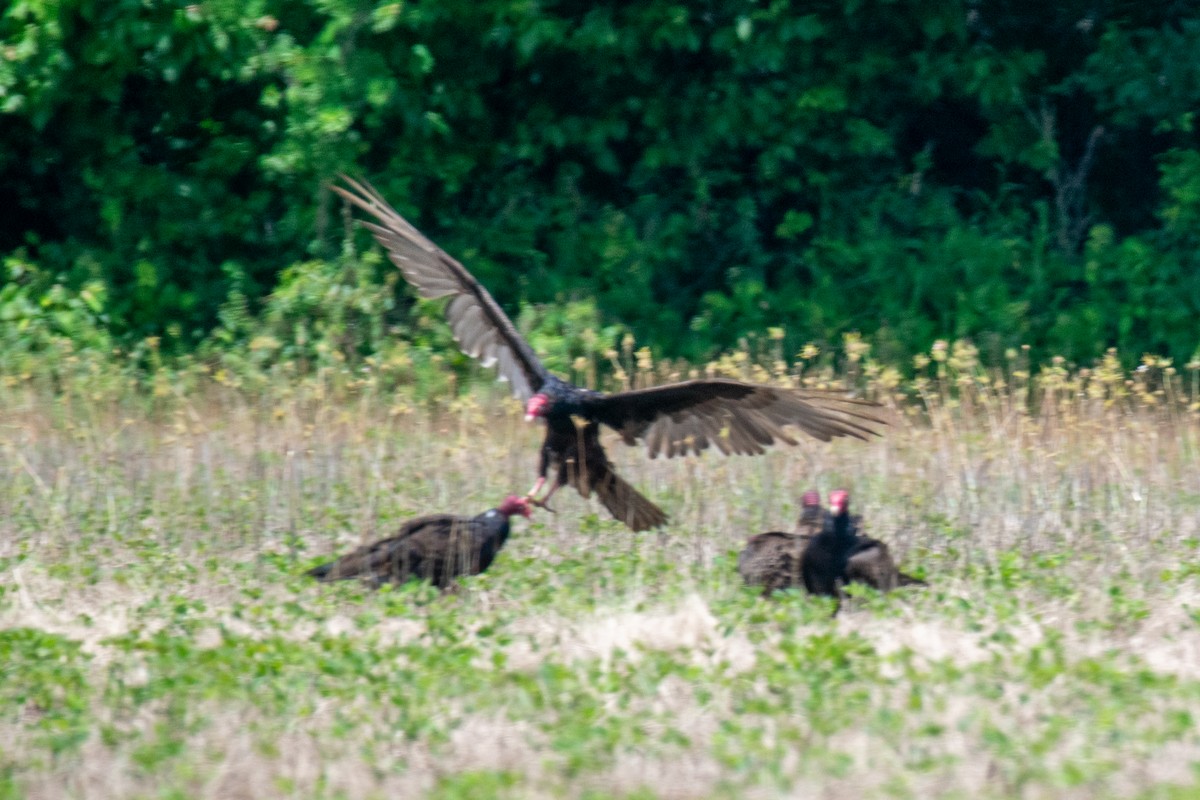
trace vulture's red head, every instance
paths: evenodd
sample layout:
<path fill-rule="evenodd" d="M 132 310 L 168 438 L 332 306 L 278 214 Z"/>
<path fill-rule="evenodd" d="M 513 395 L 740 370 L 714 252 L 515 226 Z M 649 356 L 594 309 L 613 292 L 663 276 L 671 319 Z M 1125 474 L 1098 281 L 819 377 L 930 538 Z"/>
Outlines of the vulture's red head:
<path fill-rule="evenodd" d="M 530 501 L 527 497 L 521 497 L 513 495 L 509 495 L 503 501 L 497 509 L 500 513 L 507 517 L 518 514 L 530 519 L 532 513 L 532 509 Z"/>
<path fill-rule="evenodd" d="M 527 401 L 525 419 L 527 421 L 533 421 L 536 417 L 544 417 L 550 405 L 550 400 L 548 396 L 541 393 L 535 394 Z"/>
<path fill-rule="evenodd" d="M 848 491 L 842 489 L 838 489 L 831 492 L 829 496 L 829 509 L 832 514 L 836 516 L 848 510 L 850 497 Z"/>
<path fill-rule="evenodd" d="M 818 491 L 814 490 L 809 490 L 804 493 L 802 501 L 802 506 L 805 508 L 810 508 L 820 506 L 820 496 Z"/>

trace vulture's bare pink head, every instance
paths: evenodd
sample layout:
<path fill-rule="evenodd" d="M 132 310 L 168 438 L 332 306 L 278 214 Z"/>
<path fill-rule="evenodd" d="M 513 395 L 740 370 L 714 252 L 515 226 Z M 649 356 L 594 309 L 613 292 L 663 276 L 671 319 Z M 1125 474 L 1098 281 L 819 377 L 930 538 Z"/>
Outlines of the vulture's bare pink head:
<path fill-rule="evenodd" d="M 809 490 L 804 493 L 802 501 L 802 506 L 806 508 L 816 507 L 820 505 L 820 496 L 818 491 L 814 490 Z"/>
<path fill-rule="evenodd" d="M 831 492 L 829 496 L 829 500 L 830 512 L 836 516 L 837 515 L 848 509 L 850 497 L 848 491 L 843 489 L 838 489 Z"/>
<path fill-rule="evenodd" d="M 527 402 L 525 413 L 525 421 L 532 421 L 536 418 L 545 416 L 550 404 L 550 400 L 548 396 L 541 393 L 536 393 Z"/>
<path fill-rule="evenodd" d="M 528 498 L 512 495 L 508 495 L 503 501 L 498 508 L 499 512 L 507 517 L 518 514 L 530 519 L 532 513 L 532 509 L 531 504 Z"/>

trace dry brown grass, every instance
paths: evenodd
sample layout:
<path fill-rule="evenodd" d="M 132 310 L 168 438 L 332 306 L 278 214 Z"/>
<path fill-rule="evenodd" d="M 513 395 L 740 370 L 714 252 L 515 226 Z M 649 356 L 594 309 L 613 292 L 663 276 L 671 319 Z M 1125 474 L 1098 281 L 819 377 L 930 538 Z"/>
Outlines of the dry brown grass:
<path fill-rule="evenodd" d="M 895 404 L 896 422 L 886 436 L 868 443 L 805 444 L 761 457 L 650 461 L 614 441 L 609 447 L 624 475 L 673 515 L 664 533 L 632 535 L 579 497 L 560 494 L 557 514 L 522 523 L 493 571 L 450 598 L 317 587 L 298 577 L 313 559 L 389 533 L 407 515 L 436 510 L 480 511 L 530 483 L 540 431 L 521 422 L 513 401 L 485 390 L 430 410 L 375 393 L 342 400 L 308 386 L 256 397 L 218 386 L 141 405 L 133 398 L 104 402 L 9 388 L 0 405 L 0 584 L 0 629 L 33 628 L 84 644 L 82 741 L 56 753 L 37 727 L 56 710 L 31 703 L 0 716 L 0 766 L 19 797 L 166 797 L 164 786 L 190 797 L 547 796 L 767 796 L 1184 797 L 1199 789 L 1200 735 L 1162 722 L 1200 707 L 1200 433 L 1185 383 L 1159 365 L 1129 377 L 1101 364 L 1091 372 L 989 375 L 947 348 L 941 374 L 909 385 L 866 363 L 869 390 Z M 873 535 L 887 540 L 907 567 L 925 569 L 933 588 L 862 600 L 834 622 L 820 603 L 793 596 L 768 604 L 738 585 L 730 558 L 748 534 L 792 524 L 803 489 L 848 486 Z M 128 644 L 157 634 L 220 654 L 235 641 L 284 642 L 280 699 L 258 705 L 244 684 L 163 688 L 170 665 Z M 367 655 L 341 682 L 304 676 L 338 640 Z M 461 664 L 436 661 L 437 650 L 465 640 L 473 650 Z M 6 677 L 16 687 L 41 681 L 26 666 Z M 147 756 L 147 746 L 173 740 L 179 750 Z M 615 731 L 612 746 L 593 741 L 607 725 Z M 578 727 L 579 755 L 563 737 Z M 814 370 L 804 383 L 837 383 Z M 726 371 L 753 372 L 746 362 L 730 362 Z M 129 706 L 149 686 L 153 698 Z"/>

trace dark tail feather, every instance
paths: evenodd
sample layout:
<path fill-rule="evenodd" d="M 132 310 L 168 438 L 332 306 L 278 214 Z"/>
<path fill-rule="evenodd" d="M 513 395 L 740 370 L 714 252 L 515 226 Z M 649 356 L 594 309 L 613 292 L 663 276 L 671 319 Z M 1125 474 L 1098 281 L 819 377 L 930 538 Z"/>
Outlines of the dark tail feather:
<path fill-rule="evenodd" d="M 594 487 L 601 501 L 614 517 L 625 524 L 634 531 L 641 531 L 665 525 L 669 517 L 657 506 L 642 495 L 633 487 L 610 470 L 601 482 Z"/>
<path fill-rule="evenodd" d="M 902 572 L 899 572 L 899 577 L 898 586 L 928 586 L 928 583 L 924 580 L 912 576 Z"/>

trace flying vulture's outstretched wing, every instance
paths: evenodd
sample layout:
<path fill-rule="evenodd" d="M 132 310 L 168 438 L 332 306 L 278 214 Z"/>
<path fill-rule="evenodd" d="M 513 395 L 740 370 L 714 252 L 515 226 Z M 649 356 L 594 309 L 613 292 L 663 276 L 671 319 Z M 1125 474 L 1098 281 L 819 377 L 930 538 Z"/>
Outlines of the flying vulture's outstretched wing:
<path fill-rule="evenodd" d="M 550 375 L 491 295 L 462 265 L 422 234 L 395 211 L 372 186 L 343 176 L 349 188 L 333 185 L 332 190 L 355 206 L 372 215 L 378 221 L 362 223 L 388 252 L 391 259 L 423 298 L 451 297 L 445 311 L 451 329 L 463 352 L 479 360 L 485 366 L 496 366 L 500 378 L 511 383 L 515 395 L 526 401 L 539 390 Z"/>
<path fill-rule="evenodd" d="M 700 453 L 712 446 L 726 454 L 759 454 L 773 442 L 797 443 L 786 429 L 790 426 L 826 442 L 841 435 L 863 439 L 879 433 L 873 427 L 888 424 L 875 402 L 833 394 L 744 383 L 732 379 L 697 380 L 589 398 L 585 403 L 588 416 L 618 431 L 627 445 L 644 439 L 650 458 L 662 455 L 669 457 Z"/>

